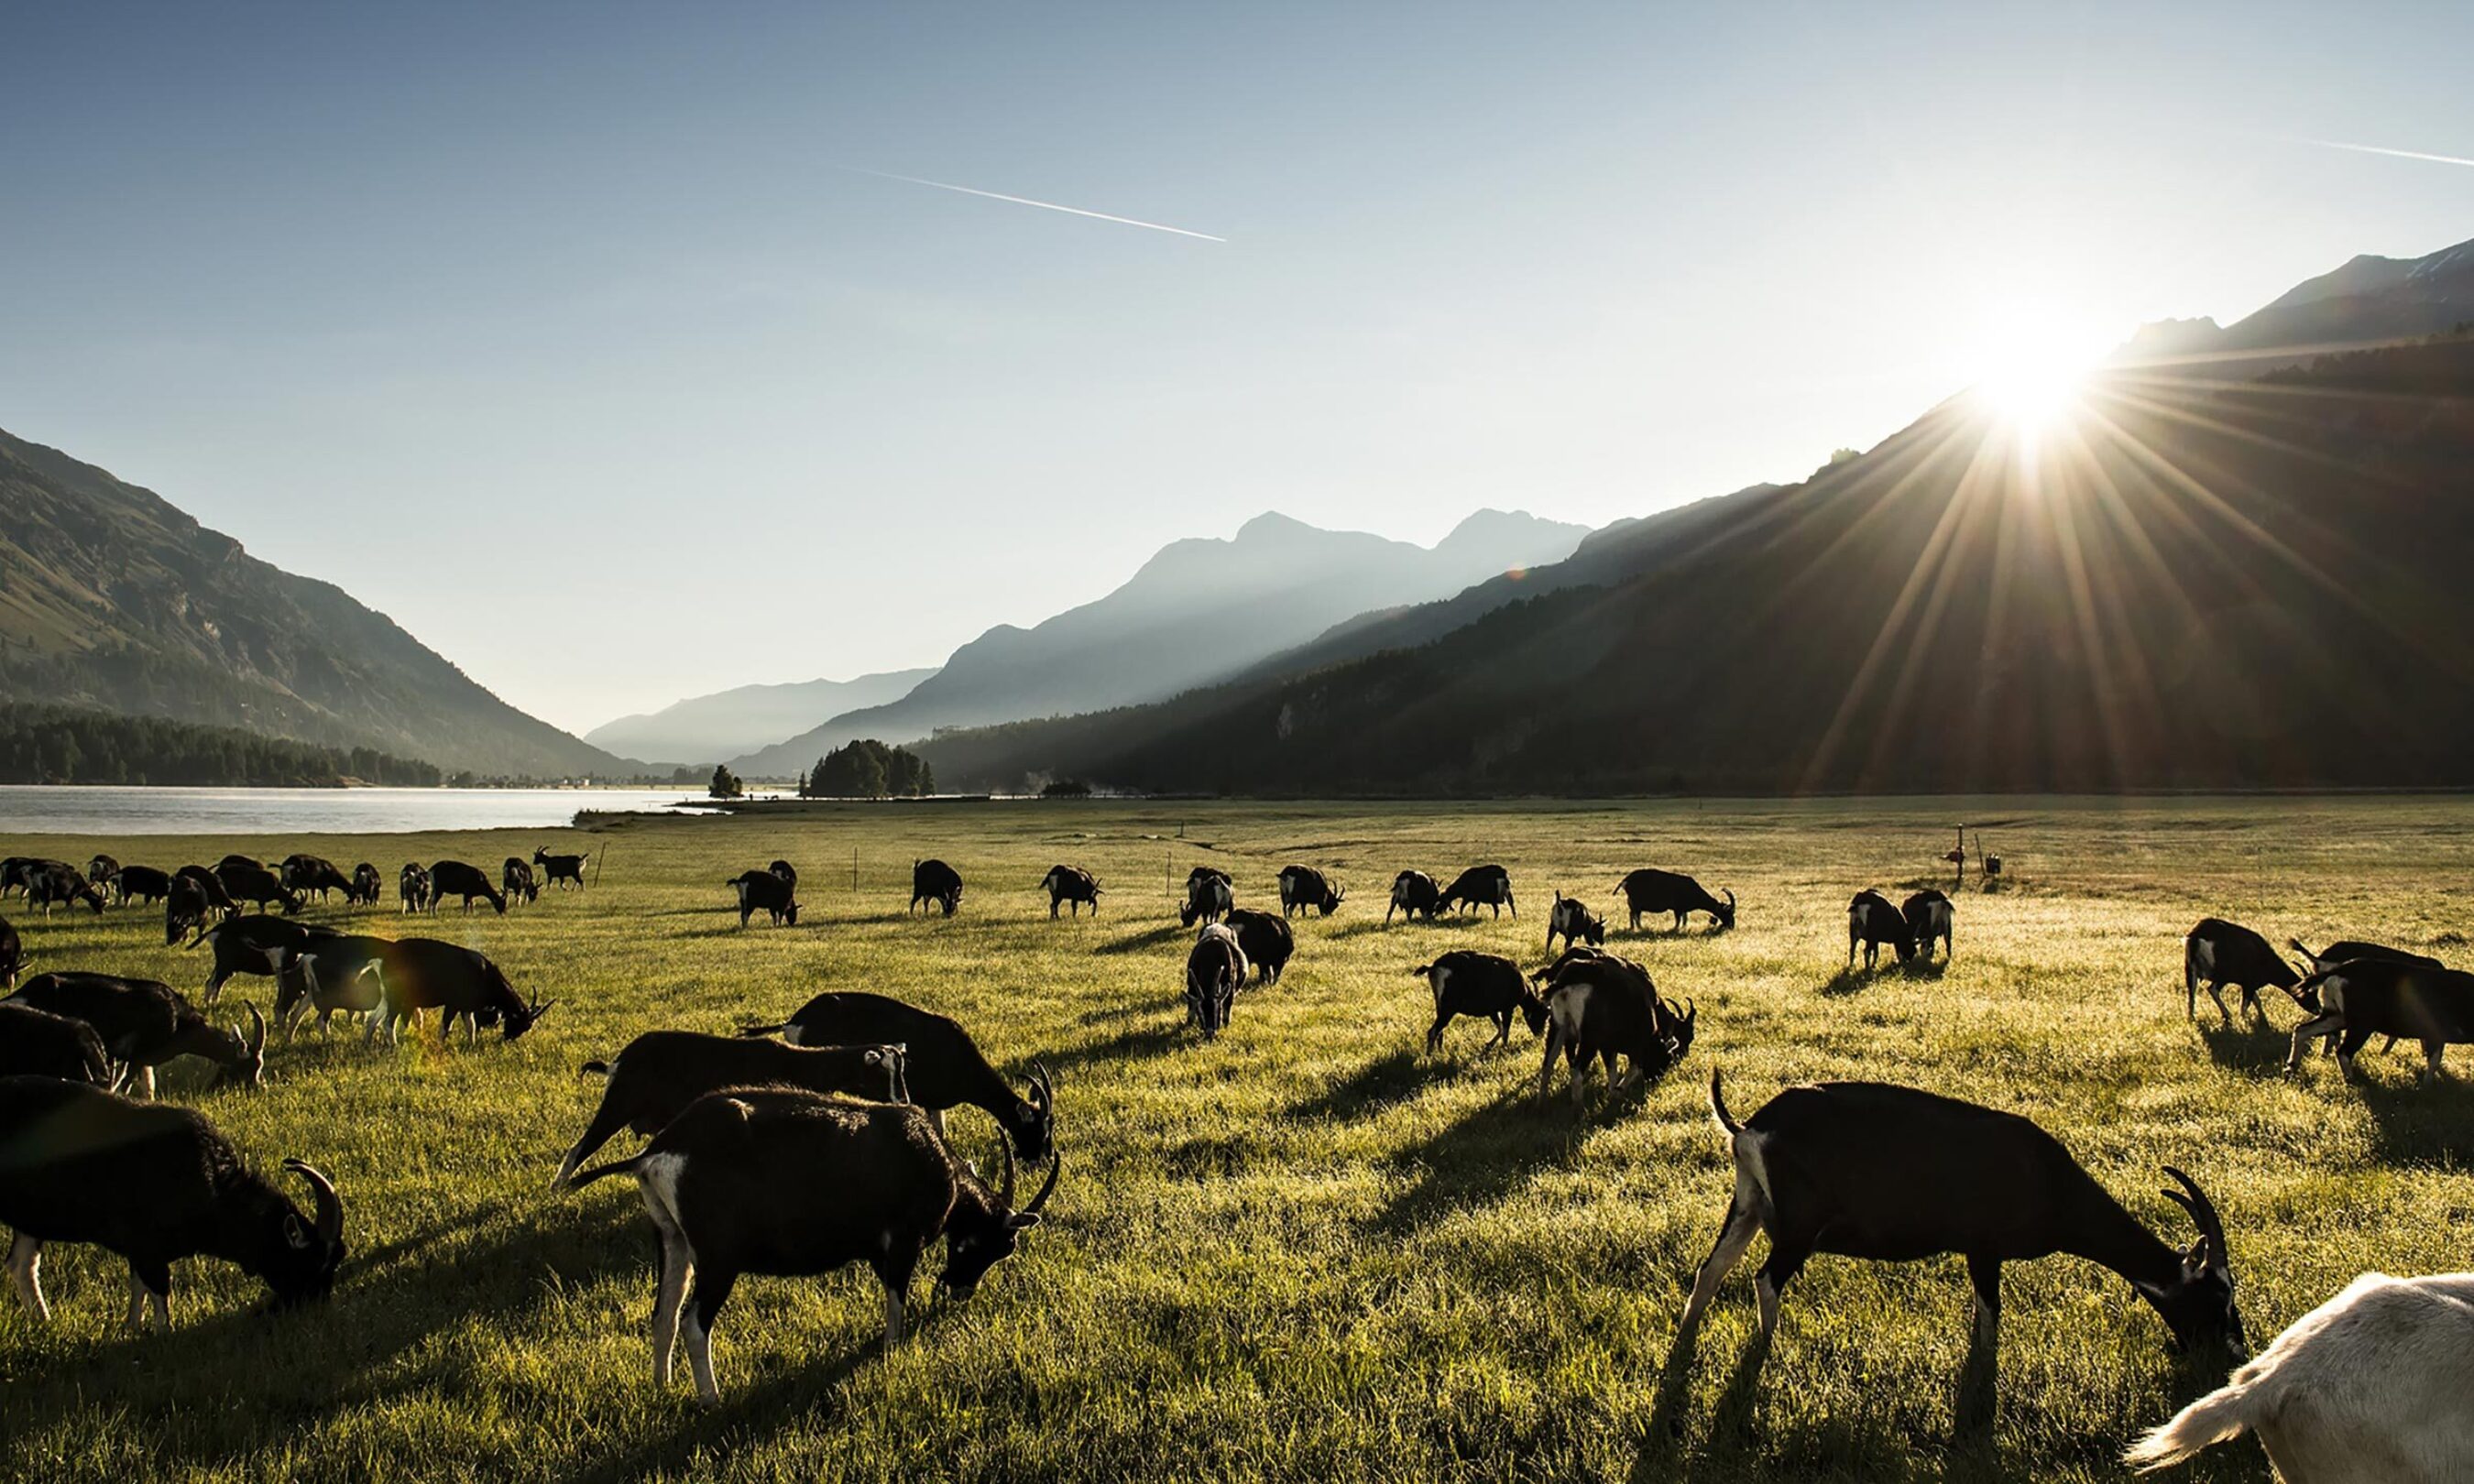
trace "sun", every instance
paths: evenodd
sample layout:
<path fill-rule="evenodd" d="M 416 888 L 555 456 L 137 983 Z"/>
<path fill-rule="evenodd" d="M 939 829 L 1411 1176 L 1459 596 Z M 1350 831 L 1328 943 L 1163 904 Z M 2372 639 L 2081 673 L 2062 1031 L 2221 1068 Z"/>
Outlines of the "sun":
<path fill-rule="evenodd" d="M 1978 334 L 1975 354 L 1975 394 L 2003 425 L 2030 442 L 2069 421 L 2078 406 L 2081 391 L 2104 351 L 2103 332 L 2048 303 L 2028 299 L 2002 304 L 1987 314 Z"/>

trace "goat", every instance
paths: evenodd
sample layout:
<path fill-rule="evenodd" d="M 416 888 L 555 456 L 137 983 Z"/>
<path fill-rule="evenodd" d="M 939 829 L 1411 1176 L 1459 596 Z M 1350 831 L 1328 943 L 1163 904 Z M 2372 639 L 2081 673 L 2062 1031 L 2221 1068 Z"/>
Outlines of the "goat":
<path fill-rule="evenodd" d="M 2177 1253 L 2116 1202 L 2051 1136 L 2026 1118 L 1901 1086 L 1833 1082 L 1786 1089 L 1741 1124 L 1730 1117 L 1714 1069 L 1710 1093 L 1712 1114 L 1729 1139 L 1735 1174 L 1733 1195 L 1713 1247 L 1697 1271 L 1678 1333 L 1689 1333 L 1758 1232 L 1766 1232 L 1772 1246 L 1756 1282 L 1764 1345 L 1775 1333 L 1783 1291 L 1814 1253 L 1902 1262 L 1953 1253 L 1966 1257 L 1976 1298 L 1975 1335 L 1989 1361 L 1998 1348 L 2001 1266 L 2061 1253 L 2081 1257 L 2118 1273 L 2156 1310 L 2184 1349 L 2220 1347 L 2241 1359 L 2245 1341 L 2222 1224 L 2199 1185 L 2171 1165 L 2164 1169 L 2180 1186 L 2162 1192 L 2187 1210 L 2199 1235 L 2190 1248 Z"/>
<path fill-rule="evenodd" d="M 193 934 L 202 935 L 209 919 L 216 912 L 198 877 L 179 874 L 171 878 L 165 900 L 165 946 L 172 946 Z"/>
<path fill-rule="evenodd" d="M 964 886 L 958 873 L 939 859 L 914 860 L 912 893 L 910 902 L 910 910 L 924 911 L 927 903 L 938 904 L 949 919 L 957 911 Z"/>
<path fill-rule="evenodd" d="M 120 865 L 117 859 L 106 853 L 98 852 L 89 859 L 84 874 L 92 885 L 109 894 L 114 887 Z"/>
<path fill-rule="evenodd" d="M 330 891 L 343 891 L 348 901 L 352 899 L 352 883 L 332 861 L 310 854 L 296 852 L 285 857 L 279 868 L 281 883 L 288 891 L 304 898 L 313 891 L 323 902 Z"/>
<path fill-rule="evenodd" d="M 409 938 L 391 942 L 373 971 L 379 975 L 380 1004 L 369 1020 L 364 1043 L 373 1042 L 382 1029 L 393 1038 L 398 1023 L 409 1019 L 417 1025 L 419 1012 L 434 1008 L 441 1011 L 440 1037 L 443 1047 L 457 1018 L 468 1019 L 468 1040 L 475 1040 L 486 1017 L 500 1024 L 503 1041 L 514 1041 L 540 1020 L 556 1001 L 528 1002 L 515 992 L 500 969 L 486 956 L 461 946 L 430 939 Z"/>
<path fill-rule="evenodd" d="M 697 1100 L 633 1159 L 572 1175 L 570 1188 L 618 1173 L 634 1176 L 661 1243 L 652 1335 L 654 1384 L 667 1385 L 682 1302 L 688 1355 L 701 1401 L 718 1404 L 710 1342 L 720 1310 L 740 1275 L 817 1276 L 855 1261 L 868 1262 L 885 1292 L 885 1346 L 901 1342 L 911 1277 L 927 1249 L 942 1234 L 948 1254 L 939 1287 L 966 1301 L 991 1266 L 1015 1251 L 1022 1233 L 1038 1224 L 1062 1167 L 1055 1161 L 1039 1192 L 1022 1209 L 1014 1209 L 1014 1162 L 1008 1147 L 1002 1181 L 992 1191 L 956 1156 L 924 1112 L 916 1107 L 842 1101 L 794 1089 L 754 1089 L 714 1092 Z"/>
<path fill-rule="evenodd" d="M 1650 976 L 1640 964 L 1590 949 L 1568 952 L 1551 970 L 1542 994 L 1546 1023 L 1538 1095 L 1541 1107 L 1547 1097 L 1553 1066 L 1559 1050 L 1567 1063 L 1575 1107 L 1584 1102 L 1590 1062 L 1602 1065 L 1610 1097 L 1662 1074 L 1686 1055 L 1697 1029 L 1697 1004 L 1683 1009 L 1661 997 Z M 1619 1058 L 1629 1065 L 1620 1083 L 1616 1078 Z"/>
<path fill-rule="evenodd" d="M 1103 889 L 1087 870 L 1063 864 L 1053 866 L 1038 887 L 1050 895 L 1052 920 L 1057 916 L 1059 904 L 1072 903 L 1071 912 L 1079 916 L 1079 906 L 1088 903 L 1096 916 Z"/>
<path fill-rule="evenodd" d="M 169 894 L 171 878 L 167 874 L 155 868 L 133 864 L 120 867 L 113 873 L 112 881 L 117 900 L 123 903 L 141 899 L 150 905 L 162 901 Z"/>
<path fill-rule="evenodd" d="M 2185 937 L 2186 1014 L 2195 1020 L 2196 993 L 2204 986 L 2228 1025 L 2233 1017 L 2221 997 L 2220 989 L 2228 984 L 2242 989 L 2242 1008 L 2266 1023 L 2267 1017 L 2258 998 L 2259 989 L 2270 987 L 2292 991 L 2302 978 L 2255 930 L 2211 916 L 2200 921 Z"/>
<path fill-rule="evenodd" d="M 1942 945 L 1942 956 L 1946 962 L 1951 955 L 1953 913 L 1952 900 L 1938 889 L 1927 888 L 1910 895 L 1901 906 L 1901 912 L 1918 950 L 1928 963 L 1932 957 L 1932 945 L 1937 939 Z"/>
<path fill-rule="evenodd" d="M 541 866 L 545 884 L 555 887 L 571 884 L 577 890 L 586 889 L 583 867 L 589 858 L 588 854 L 551 854 L 538 846 L 532 858 L 533 864 Z"/>
<path fill-rule="evenodd" d="M 796 925 L 800 905 L 794 898 L 793 886 L 769 871 L 749 870 L 724 883 L 736 892 L 740 927 L 745 928 L 756 910 L 765 911 L 774 925 Z"/>
<path fill-rule="evenodd" d="M 229 856 L 214 869 L 214 874 L 233 903 L 254 902 L 263 915 L 271 904 L 279 905 L 286 916 L 295 915 L 303 904 L 299 896 L 284 885 L 276 873 L 260 863 L 242 857 Z"/>
<path fill-rule="evenodd" d="M 335 936 L 330 929 L 282 919 L 260 916 L 233 918 L 205 931 L 191 947 L 200 943 L 209 945 L 213 960 L 205 986 L 205 1001 L 212 1005 L 219 997 L 223 985 L 237 973 L 280 978 L 286 961 L 314 942 Z"/>
<path fill-rule="evenodd" d="M 196 1255 L 231 1261 L 266 1285 L 279 1306 L 327 1298 L 345 1254 L 342 1203 L 327 1177 L 296 1158 L 282 1162 L 312 1190 L 316 1215 L 308 1219 L 274 1185 L 249 1169 L 236 1149 L 200 1113 L 176 1107 L 141 1105 L 96 1088 L 38 1077 L 0 1078 L 0 1129 L 41 1132 L 40 1138 L 15 1138 L 0 1161 L 0 1223 L 15 1233 L 7 1264 L 20 1302 L 38 1322 L 51 1317 L 38 1281 L 42 1247 L 55 1241 L 97 1245 L 127 1260 L 132 1278 L 128 1325 L 140 1328 L 150 1305 L 157 1324 L 170 1328 L 171 1263 Z"/>
<path fill-rule="evenodd" d="M 644 1136 L 655 1134 L 706 1093 L 735 1087 L 776 1086 L 821 1093 L 841 1093 L 879 1102 L 904 1102 L 903 1047 L 896 1045 L 804 1047 L 768 1040 L 709 1035 L 683 1031 L 656 1031 L 638 1036 L 609 1061 L 587 1061 L 579 1072 L 607 1076 L 603 1095 L 594 1117 L 564 1158 L 552 1186 L 563 1185 L 586 1160 L 623 1128 Z"/>
<path fill-rule="evenodd" d="M 399 874 L 400 915 L 434 912 L 437 898 L 428 870 L 417 863 L 407 862 Z"/>
<path fill-rule="evenodd" d="M 1497 1033 L 1485 1049 L 1507 1046 L 1516 1013 L 1525 1018 L 1533 1034 L 1543 1034 L 1546 1022 L 1546 1008 L 1516 963 L 1498 955 L 1468 950 L 1453 950 L 1409 971 L 1426 980 L 1434 1000 L 1435 1017 L 1425 1041 L 1428 1055 L 1440 1054 L 1445 1026 L 1455 1017 L 1464 1016 L 1493 1022 Z"/>
<path fill-rule="evenodd" d="M 109 1054 L 122 1066 L 119 1087 L 141 1087 L 149 1099 L 156 1093 L 156 1067 L 184 1055 L 196 1055 L 217 1065 L 213 1087 L 257 1088 L 262 1074 L 266 1026 L 255 1006 L 246 1006 L 254 1027 L 250 1033 L 219 1028 L 177 992 L 160 982 L 85 972 L 54 972 L 34 977 L 6 1001 L 79 1020 L 91 1027 Z"/>
<path fill-rule="evenodd" d="M 287 1041 L 293 1039 L 299 1019 L 313 1009 L 318 1013 L 318 1028 L 325 1033 L 335 1011 L 366 1015 L 375 1014 L 382 1000 L 379 976 L 371 971 L 382 962 L 391 941 L 364 935 L 327 934 L 297 948 L 277 974 L 278 987 L 272 1016 Z"/>
<path fill-rule="evenodd" d="M 883 995 L 861 992 L 829 992 L 815 995 L 788 1019 L 778 1024 L 742 1026 L 741 1037 L 780 1035 L 796 1046 L 895 1044 L 905 1046 L 904 1076 L 909 1101 L 927 1111 L 941 1134 L 946 1111 L 964 1104 L 981 1108 L 1005 1129 L 1018 1156 L 1030 1162 L 1045 1157 L 1051 1147 L 1050 1123 L 1053 1091 L 1046 1069 L 1034 1062 L 1028 1099 L 1020 1096 L 985 1058 L 966 1030 L 953 1019 Z"/>
<path fill-rule="evenodd" d="M 1285 917 L 1256 910 L 1232 908 L 1225 915 L 1224 923 L 1236 934 L 1240 949 L 1254 969 L 1258 983 L 1274 984 L 1280 980 L 1295 950 L 1294 935 Z"/>
<path fill-rule="evenodd" d="M 2125 1451 L 2124 1460 L 2145 1472 L 2167 1468 L 2246 1430 L 2256 1433 L 2279 1478 L 2293 1484 L 2459 1484 L 2474 1475 L 2474 1425 L 2469 1425 L 2465 1399 L 2474 1392 L 2474 1272 L 2399 1279 L 2374 1272 L 2361 1275 L 2333 1299 L 2296 1320 L 2218 1389 L 2150 1431 Z"/>
<path fill-rule="evenodd" d="M 1498 919 L 1506 906 L 1511 907 L 1516 922 L 1517 914 L 1508 872 L 1500 865 L 1481 865 L 1465 870 L 1442 894 L 1439 909 L 1472 910 L 1478 905 L 1490 905 Z"/>
<path fill-rule="evenodd" d="M 2434 969 L 2445 967 L 2440 960 L 2380 944 L 2361 941 L 2341 941 L 2331 943 L 2325 950 L 2316 953 L 2296 938 L 2288 938 L 2289 946 L 2308 963 L 2310 973 L 2323 972 L 2357 959 L 2385 960 L 2415 964 Z M 2389 1035 L 2381 1048 L 2383 1055 L 2393 1050 L 2397 1038 Z M 2326 1041 L 2328 1052 L 2334 1054 L 2336 1038 L 2332 1035 Z"/>
<path fill-rule="evenodd" d="M 4 919 L 0 919 L 0 989 L 14 990 L 18 976 L 30 960 L 23 948 L 20 934 Z"/>
<path fill-rule="evenodd" d="M 1682 933 L 1691 912 L 1705 912 L 1711 918 L 1714 931 L 1731 930 L 1735 922 L 1736 900 L 1731 889 L 1722 903 L 1688 874 L 1645 868 L 1631 872 L 1618 883 L 1616 891 L 1628 900 L 1632 931 L 1638 934 L 1643 914 L 1671 913 L 1674 919 L 1673 932 Z"/>
<path fill-rule="evenodd" d="M 2341 1037 L 2336 1048 L 2341 1074 L 2352 1077 L 2354 1058 L 2374 1034 L 2419 1040 L 2425 1052 L 2427 1079 L 2443 1076 L 2442 1054 L 2445 1044 L 2474 1042 L 2474 974 L 2398 960 L 2362 959 L 2312 974 L 2294 987 L 2293 997 L 2310 1015 L 2294 1028 L 2286 1070 L 2297 1069 L 2306 1041 L 2321 1036 Z"/>
<path fill-rule="evenodd" d="M 1185 973 L 1184 998 L 1187 1008 L 1187 1024 L 1198 1027 L 1206 1041 L 1228 1025 L 1236 993 L 1243 988 L 1249 969 L 1235 932 L 1224 923 L 1203 926 L 1189 953 Z"/>
<path fill-rule="evenodd" d="M 766 870 L 795 890 L 798 880 L 798 871 L 787 860 L 777 858 L 767 866 Z"/>
<path fill-rule="evenodd" d="M 1894 947 L 1898 962 L 1904 965 L 1913 959 L 1916 949 L 1915 940 L 1904 916 L 1880 893 L 1867 888 L 1850 900 L 1848 922 L 1848 966 L 1852 970 L 1858 943 L 1863 945 L 1865 968 L 1869 972 L 1877 968 L 1879 945 L 1886 942 Z"/>
<path fill-rule="evenodd" d="M 104 894 L 74 867 L 55 862 L 37 869 L 28 881 L 28 898 L 30 905 L 39 907 L 47 920 L 54 905 L 73 905 L 82 901 L 88 905 L 94 914 L 101 915 L 105 907 Z"/>
<path fill-rule="evenodd" d="M 109 1056 L 92 1028 L 83 1021 L 18 1003 L 0 1001 L 0 1077 L 33 1075 L 108 1088 L 115 1079 Z"/>
<path fill-rule="evenodd" d="M 1388 927 L 1395 910 L 1401 910 L 1406 920 L 1413 920 L 1421 913 L 1432 922 L 1440 915 L 1442 893 L 1433 878 L 1422 872 L 1404 870 L 1395 876 L 1384 922 Z"/>
<path fill-rule="evenodd" d="M 382 895 L 383 876 L 374 863 L 363 862 L 355 865 L 347 893 L 347 901 L 352 904 L 376 906 Z"/>
<path fill-rule="evenodd" d="M 509 900 L 529 903 L 537 900 L 539 889 L 529 863 L 520 857 L 508 856 L 502 863 L 501 885 L 503 894 Z"/>
<path fill-rule="evenodd" d="M 430 896 L 429 902 L 432 911 L 450 894 L 462 898 L 464 911 L 469 914 L 474 898 L 486 898 L 500 916 L 507 910 L 507 898 L 502 891 L 493 886 L 487 874 L 471 864 L 456 860 L 439 860 L 429 868 Z"/>
<path fill-rule="evenodd" d="M 1334 888 L 1321 871 L 1304 865 L 1290 865 L 1281 871 L 1278 878 L 1283 916 L 1287 916 L 1293 910 L 1302 912 L 1312 909 L 1326 918 L 1345 900 L 1345 890 Z"/>
<path fill-rule="evenodd" d="M 1233 908 L 1233 883 L 1227 873 L 1215 867 L 1196 866 L 1188 875 L 1186 900 L 1179 913 L 1180 925 L 1191 927 L 1197 922 L 1213 923 L 1225 917 Z"/>
<path fill-rule="evenodd" d="M 50 868 L 66 866 L 65 862 L 37 857 L 12 856 L 0 860 L 0 897 L 12 889 L 26 892 L 30 898 L 35 878 Z"/>
<path fill-rule="evenodd" d="M 1551 906 L 1544 946 L 1551 952 L 1557 936 L 1564 936 L 1567 948 L 1584 939 L 1593 945 L 1603 945 L 1605 936 L 1605 922 L 1589 912 L 1581 898 L 1564 897 L 1559 890 Z"/>

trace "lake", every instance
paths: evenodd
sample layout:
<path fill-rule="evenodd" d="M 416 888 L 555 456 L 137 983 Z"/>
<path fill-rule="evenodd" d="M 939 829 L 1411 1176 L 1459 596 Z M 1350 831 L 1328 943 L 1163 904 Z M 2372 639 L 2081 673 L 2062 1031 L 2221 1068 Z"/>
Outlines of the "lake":
<path fill-rule="evenodd" d="M 0 785 L 0 834 L 356 834 L 518 827 L 564 827 L 581 808 L 618 812 L 666 812 L 674 802 L 697 796 L 674 786 L 651 789 L 229 788 Z"/>

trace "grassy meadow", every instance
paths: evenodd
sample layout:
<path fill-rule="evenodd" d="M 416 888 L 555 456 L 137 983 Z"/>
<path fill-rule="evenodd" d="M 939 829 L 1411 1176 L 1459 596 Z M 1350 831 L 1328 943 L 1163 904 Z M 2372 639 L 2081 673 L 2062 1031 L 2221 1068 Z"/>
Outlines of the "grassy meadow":
<path fill-rule="evenodd" d="M 591 834 L 8 841 L 11 852 L 176 864 L 300 849 L 382 868 L 387 909 L 309 913 L 471 943 L 557 1009 L 524 1041 L 364 1050 L 356 1035 L 271 1046 L 265 1090 L 204 1095 L 195 1065 L 169 1069 L 165 1095 L 202 1107 L 264 1168 L 292 1154 L 323 1166 L 344 1193 L 352 1255 L 330 1305 L 269 1318 L 258 1286 L 223 1263 L 183 1263 L 169 1335 L 124 1334 L 125 1269 L 88 1248 L 45 1253 L 53 1326 L 0 1311 L 0 1477 L 35 1480 L 279 1479 L 2091 1479 L 2122 1477 L 2116 1451 L 2207 1383 L 2169 1355 L 2165 1327 L 2115 1277 L 2067 1257 L 2007 1269 L 1998 1418 L 1987 1432 L 1954 1423 L 1971 1300 L 1956 1258 L 1896 1267 L 1817 1257 L 1788 1293 L 1779 1341 L 1750 1386 L 1754 1249 L 1687 1354 L 1669 1354 L 1686 1281 L 1712 1238 L 1733 1177 L 1704 1097 L 1714 1065 L 1739 1116 L 1792 1081 L 1857 1077 L 1905 1082 L 2034 1115 L 2171 1242 L 2189 1238 L 2156 1166 L 2188 1167 L 2221 1208 L 2255 1345 L 2362 1272 L 2464 1269 L 2474 1227 L 2474 1093 L 2413 1085 L 2418 1054 L 2366 1055 L 2358 1087 L 2319 1060 L 2285 1080 L 2280 1034 L 2184 1019 L 2178 936 L 2209 911 L 2304 939 L 2376 936 L 2460 959 L 2474 923 L 2474 801 L 2376 799 L 1416 804 L 1077 803 L 825 808 L 794 818 L 619 820 Z M 1043 1057 L 1055 1072 L 1065 1170 L 1048 1220 L 967 1305 L 930 1309 L 910 1345 L 880 1354 L 881 1304 L 867 1273 L 742 1282 L 716 1333 L 721 1407 L 649 1383 L 650 1230 L 629 1183 L 554 1195 L 547 1180 L 600 1092 L 576 1067 L 644 1030 L 781 1017 L 821 989 L 874 989 L 958 1017 L 1008 1071 Z M 1478 1052 L 1492 1027 L 1457 1021 L 1440 1059 L 1421 1052 L 1432 1005 L 1410 968 L 1461 945 L 1538 963 L 1555 888 L 1586 895 L 1670 995 L 1698 1000 L 1701 1037 L 1682 1070 L 1639 1096 L 1533 1108 L 1539 1043 L 1518 1027 L 1509 1054 Z M 1207 1047 L 1180 1031 L 1183 951 L 1169 886 L 1201 861 L 1231 871 L 1243 904 L 1276 905 L 1275 872 L 1291 860 L 1324 865 L 1351 895 L 1334 918 L 1302 921 L 1285 983 L 1240 997 L 1230 1033 Z M 1947 969 L 1845 973 L 1844 903 L 1856 888 L 1948 884 L 1939 856 L 1959 819 L 1993 821 L 2004 889 L 1963 895 Z M 510 911 L 407 923 L 392 911 L 395 868 L 451 854 L 482 863 L 580 841 L 607 851 L 598 886 Z M 23 922 L 37 965 L 157 976 L 194 993 L 206 957 L 162 947 L 159 911 Z M 1384 890 L 1398 868 L 1449 873 L 1490 859 L 1512 870 L 1520 916 L 1383 928 Z M 1742 900 L 1734 932 L 1627 933 L 1612 886 L 1638 865 L 1682 868 Z M 802 924 L 739 928 L 724 878 L 781 855 L 802 868 Z M 1053 922 L 1035 882 L 1056 861 L 1090 867 L 1108 889 L 1099 918 Z M 905 915 L 911 860 L 951 860 L 969 883 L 957 919 Z M 2204 1458 L 2186 1477 L 2264 1478 L 2247 1442 Z M 986 1165 L 994 1125 L 964 1109 L 954 1133 Z M 223 1000 L 270 1002 L 270 981 L 241 979 Z"/>

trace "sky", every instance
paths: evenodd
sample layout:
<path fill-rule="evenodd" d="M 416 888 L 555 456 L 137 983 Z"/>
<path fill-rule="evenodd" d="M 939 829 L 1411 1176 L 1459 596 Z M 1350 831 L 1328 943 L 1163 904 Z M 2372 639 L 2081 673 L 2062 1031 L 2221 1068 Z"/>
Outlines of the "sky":
<path fill-rule="evenodd" d="M 279 566 L 338 582 L 513 703 L 573 730 L 721 687 L 930 664 L 995 622 L 1029 624 L 1106 592 L 1171 539 L 1227 535 L 1262 510 L 1427 543 L 1489 505 L 1595 524 L 1814 468 L 1837 446 L 1867 447 L 1982 373 L 2023 333 L 2094 353 L 2159 317 L 2235 318 L 2362 251 L 2412 257 L 2474 236 L 2474 167 L 2333 148 L 2325 140 L 2474 159 L 2474 6 L 1678 5 L 775 6 L 16 6 L 0 17 L 0 426 L 145 485 Z M 1075 215 L 913 182 L 928 180 L 1131 220 Z"/>

